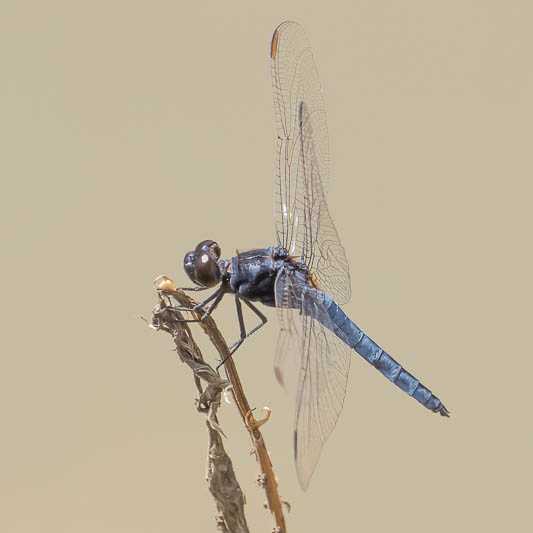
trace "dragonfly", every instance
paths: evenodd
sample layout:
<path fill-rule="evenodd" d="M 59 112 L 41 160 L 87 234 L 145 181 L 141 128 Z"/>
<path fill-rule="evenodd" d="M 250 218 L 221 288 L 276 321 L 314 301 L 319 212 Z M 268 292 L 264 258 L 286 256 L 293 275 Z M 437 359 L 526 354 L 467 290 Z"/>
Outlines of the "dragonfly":
<path fill-rule="evenodd" d="M 330 171 L 329 141 L 324 96 L 310 44 L 305 32 L 298 23 L 287 21 L 277 27 L 271 40 L 270 53 L 276 135 L 274 193 L 274 204 L 276 244 L 263 248 L 239 252 L 230 259 L 221 259 L 221 249 L 215 240 L 204 240 L 184 256 L 184 270 L 195 285 L 185 289 L 199 291 L 219 287 L 194 309 L 203 312 L 202 320 L 211 314 L 226 294 L 233 294 L 241 337 L 229 348 L 232 355 L 244 341 L 267 323 L 267 318 L 255 304 L 259 303 L 276 309 L 280 326 L 274 363 L 274 372 L 278 382 L 288 391 L 294 402 L 293 450 L 298 480 L 303 490 L 307 489 L 325 443 L 335 427 L 343 406 L 352 354 L 357 353 L 395 385 L 429 410 L 447 417 L 449 412 L 440 399 L 373 340 L 345 314 L 341 306 L 349 301 L 351 293 L 349 263 L 327 204 L 326 194 Z M 248 331 L 243 314 L 243 304 L 257 316 L 258 324 Z"/>

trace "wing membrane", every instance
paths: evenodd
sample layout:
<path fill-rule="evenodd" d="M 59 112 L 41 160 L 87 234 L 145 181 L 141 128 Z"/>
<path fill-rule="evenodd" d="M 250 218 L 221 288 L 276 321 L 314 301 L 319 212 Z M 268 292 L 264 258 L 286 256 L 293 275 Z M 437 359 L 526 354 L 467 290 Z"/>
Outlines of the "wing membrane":
<path fill-rule="evenodd" d="M 325 189 L 330 173 L 330 162 L 326 112 L 320 81 L 309 42 L 302 28 L 294 22 L 285 22 L 276 29 L 272 41 L 271 51 L 274 110 L 277 129 L 274 204 L 278 242 L 292 254 L 298 256 L 314 274 L 320 287 L 334 297 L 339 304 L 349 301 L 351 292 L 348 262 L 327 205 Z"/>
<path fill-rule="evenodd" d="M 275 376 L 278 382 L 285 390 L 288 394 L 295 394 L 298 372 L 298 356 L 300 349 L 299 329 L 300 325 L 296 310 L 277 308 L 278 316 L 279 330 L 274 363 L 274 370 Z"/>
<path fill-rule="evenodd" d="M 276 305 L 281 308 L 278 311 L 283 320 L 278 345 L 278 352 L 276 356 L 276 374 L 281 383 L 293 393 L 295 404 L 294 439 L 294 452 L 298 478 L 304 491 L 308 486 L 319 459 L 323 446 L 334 428 L 343 406 L 351 357 L 349 348 L 332 333 L 335 327 L 329 317 L 324 294 L 299 282 L 288 270 L 282 270 L 278 275 L 276 282 Z"/>

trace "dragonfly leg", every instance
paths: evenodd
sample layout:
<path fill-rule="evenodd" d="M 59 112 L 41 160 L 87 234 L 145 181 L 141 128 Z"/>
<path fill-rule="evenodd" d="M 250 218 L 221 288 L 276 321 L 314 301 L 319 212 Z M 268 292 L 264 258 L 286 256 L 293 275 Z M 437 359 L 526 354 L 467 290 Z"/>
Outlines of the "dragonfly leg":
<path fill-rule="evenodd" d="M 187 291 L 201 291 L 206 290 L 210 287 L 195 286 L 197 287 L 182 287 L 178 288 L 178 290 Z"/>
<path fill-rule="evenodd" d="M 236 293 L 235 298 L 236 308 L 240 331 L 240 339 L 229 347 L 229 355 L 223 359 L 217 367 L 217 370 L 224 364 L 229 357 L 231 357 L 244 341 L 247 338 L 257 331 L 267 323 L 267 319 L 265 315 L 250 302 L 243 298 L 244 303 L 258 316 L 261 322 L 247 333 L 244 321 L 242 310 L 241 298 Z"/>
<path fill-rule="evenodd" d="M 203 313 L 200 319 L 180 319 L 179 322 L 201 322 L 208 318 L 218 305 L 223 297 L 225 292 L 223 288 L 221 287 L 202 302 L 196 305 L 192 308 L 181 307 L 176 309 L 187 311 L 199 311 Z M 205 306 L 212 300 L 214 300 L 207 310 L 204 311 Z"/>
<path fill-rule="evenodd" d="M 213 302 L 205 312 L 202 316 L 201 321 L 205 320 L 205 319 L 211 315 L 211 314 L 216 308 L 225 294 L 223 287 L 214 293 L 216 295 Z M 201 304 L 194 307 L 193 310 L 195 311 L 199 309 L 202 311 L 204 306 L 207 300 Z M 212 299 L 210 297 L 208 300 Z"/>
<path fill-rule="evenodd" d="M 244 302 L 256 315 L 260 319 L 261 323 L 259 324 L 248 333 L 247 338 L 257 331 L 266 324 L 268 320 L 266 316 L 256 307 L 250 302 L 248 300 L 244 300 Z"/>

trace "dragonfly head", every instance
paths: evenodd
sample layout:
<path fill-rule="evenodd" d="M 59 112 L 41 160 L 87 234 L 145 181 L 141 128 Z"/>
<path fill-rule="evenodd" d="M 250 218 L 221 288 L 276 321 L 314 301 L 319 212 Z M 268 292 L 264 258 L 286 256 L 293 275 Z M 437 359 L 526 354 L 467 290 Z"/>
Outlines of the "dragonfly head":
<path fill-rule="evenodd" d="M 186 272 L 190 279 L 197 285 L 204 287 L 212 287 L 218 284 L 221 280 L 222 276 L 218 262 L 221 252 L 219 245 L 214 241 L 210 240 L 206 240 L 199 243 L 194 250 L 189 252 L 185 255 L 183 264 Z"/>

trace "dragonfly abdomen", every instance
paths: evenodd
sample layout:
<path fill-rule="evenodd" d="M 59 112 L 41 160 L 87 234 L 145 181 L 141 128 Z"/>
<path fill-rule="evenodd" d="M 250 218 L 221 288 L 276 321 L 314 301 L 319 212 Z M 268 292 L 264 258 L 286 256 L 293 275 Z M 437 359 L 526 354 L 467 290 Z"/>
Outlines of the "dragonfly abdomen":
<path fill-rule="evenodd" d="M 393 383 L 428 409 L 444 416 L 449 416 L 449 412 L 438 397 L 434 394 L 414 376 L 405 369 L 357 326 L 342 310 L 335 302 L 331 301 L 328 307 L 328 312 L 334 326 L 334 333 Z"/>

